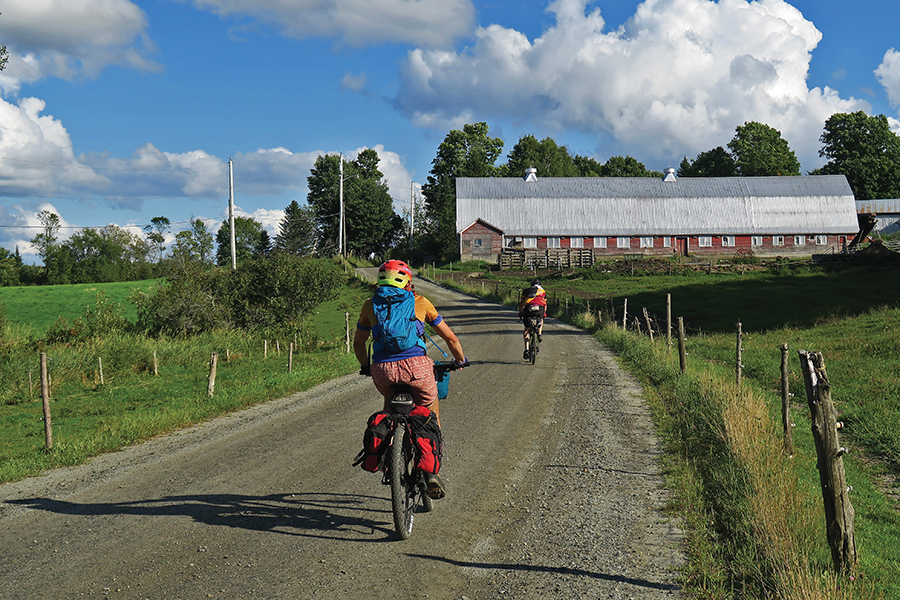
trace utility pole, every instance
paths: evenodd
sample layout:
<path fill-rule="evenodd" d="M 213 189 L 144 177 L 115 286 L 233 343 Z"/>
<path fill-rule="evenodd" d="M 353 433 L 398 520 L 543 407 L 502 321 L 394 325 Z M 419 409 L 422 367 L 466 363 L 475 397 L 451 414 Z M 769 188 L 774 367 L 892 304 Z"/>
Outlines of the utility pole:
<path fill-rule="evenodd" d="M 229 158 L 229 221 L 230 235 L 231 257 L 232 271 L 236 271 L 236 239 L 235 230 L 234 207 L 233 173 L 232 159 Z"/>
<path fill-rule="evenodd" d="M 414 222 L 415 200 L 415 183 L 411 181 L 411 190 L 410 213 L 410 221 L 409 242 L 409 246 L 411 252 L 413 249 L 413 242 Z"/>
<path fill-rule="evenodd" d="M 338 234 L 338 253 L 342 258 L 344 254 L 343 244 L 344 238 L 344 214 L 343 191 L 343 161 L 342 154 L 339 154 L 339 212 L 340 212 Z"/>

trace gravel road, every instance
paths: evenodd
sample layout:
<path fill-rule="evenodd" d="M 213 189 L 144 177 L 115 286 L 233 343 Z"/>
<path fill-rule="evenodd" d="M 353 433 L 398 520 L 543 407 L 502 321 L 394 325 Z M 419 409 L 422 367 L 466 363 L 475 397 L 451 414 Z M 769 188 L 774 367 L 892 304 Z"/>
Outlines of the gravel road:
<path fill-rule="evenodd" d="M 366 419 L 382 402 L 369 380 L 352 374 L 311 390 L 95 459 L 87 464 L 0 486 L 0 600 L 99 598 L 137 599 L 400 598 L 469 599 L 680 598 L 676 572 L 683 561 L 681 530 L 659 511 L 666 503 L 658 462 L 661 450 L 638 385 L 615 364 L 612 354 L 588 334 L 549 319 L 536 366 L 522 360 L 521 326 L 512 311 L 418 281 L 417 289 L 432 300 L 458 334 L 474 366 L 451 375 L 450 396 L 441 406 L 446 450 L 442 472 L 450 491 L 431 513 L 418 515 L 411 539 L 398 542 L 393 531 L 388 487 L 380 485 L 380 477 L 351 467 Z"/>

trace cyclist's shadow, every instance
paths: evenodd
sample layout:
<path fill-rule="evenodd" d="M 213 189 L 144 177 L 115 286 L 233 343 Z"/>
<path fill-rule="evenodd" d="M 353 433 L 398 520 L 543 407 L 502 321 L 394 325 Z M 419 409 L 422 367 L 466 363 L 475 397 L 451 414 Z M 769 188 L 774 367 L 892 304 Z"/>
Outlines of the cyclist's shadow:
<path fill-rule="evenodd" d="M 365 495 L 306 492 L 255 496 L 223 494 L 172 496 L 152 499 L 113 503 L 78 503 L 48 498 L 37 498 L 8 500 L 8 504 L 21 506 L 28 509 L 77 516 L 120 515 L 139 515 L 160 517 L 187 516 L 202 524 L 307 537 L 353 541 L 391 541 L 394 532 L 389 498 Z"/>

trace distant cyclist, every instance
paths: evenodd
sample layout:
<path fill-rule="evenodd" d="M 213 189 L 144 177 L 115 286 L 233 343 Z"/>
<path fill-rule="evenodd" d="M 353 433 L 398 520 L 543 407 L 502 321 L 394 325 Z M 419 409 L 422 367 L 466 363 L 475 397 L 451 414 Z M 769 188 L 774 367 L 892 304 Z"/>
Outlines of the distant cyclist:
<path fill-rule="evenodd" d="M 542 332 L 547 303 L 546 300 L 546 293 L 542 286 L 539 279 L 535 279 L 531 282 L 529 287 L 522 290 L 518 308 L 519 312 L 519 316 L 525 324 L 524 338 L 525 350 L 522 358 L 529 359 L 529 326 L 532 318 L 537 319 L 538 327 L 538 340 L 542 342 Z"/>
<path fill-rule="evenodd" d="M 434 410 L 440 425 L 438 392 L 434 374 L 434 361 L 427 356 L 423 339 L 425 323 L 429 324 L 445 341 L 458 365 L 463 366 L 467 364 L 461 343 L 430 301 L 412 290 L 412 272 L 405 262 L 398 260 L 389 260 L 380 265 L 374 298 L 367 299 L 362 307 L 354 338 L 354 351 L 361 367 L 360 374 L 371 375 L 376 388 L 384 397 L 384 411 L 389 413 L 391 400 L 394 394 L 393 384 L 402 383 L 411 385 L 414 404 Z M 413 329 L 409 333 L 409 343 L 388 343 L 380 333 L 387 330 L 387 324 L 380 322 L 376 313 L 385 314 L 378 308 L 384 302 L 401 303 L 414 300 L 414 315 L 409 318 Z M 429 474 L 427 478 L 427 494 L 433 498 L 441 498 L 444 494 L 444 485 L 438 476 Z M 371 363 L 365 346 L 371 332 L 374 339 Z"/>

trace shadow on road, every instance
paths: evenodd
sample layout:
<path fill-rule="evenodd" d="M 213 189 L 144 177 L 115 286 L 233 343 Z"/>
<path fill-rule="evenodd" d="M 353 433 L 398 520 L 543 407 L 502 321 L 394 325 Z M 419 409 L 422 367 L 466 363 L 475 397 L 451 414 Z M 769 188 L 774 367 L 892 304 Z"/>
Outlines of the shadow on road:
<path fill-rule="evenodd" d="M 348 494 L 304 493 L 291 494 L 256 496 L 222 494 L 175 496 L 119 503 L 77 503 L 46 498 L 16 499 L 7 502 L 31 509 L 74 516 L 135 515 L 156 517 L 185 516 L 203 524 L 308 537 L 362 541 L 392 541 L 394 532 L 390 511 L 390 500 L 382 497 Z M 372 507 L 375 502 L 388 504 L 384 509 Z M 373 537 L 374 532 L 383 532 L 385 536 Z M 386 515 L 384 520 L 379 520 L 379 515 Z"/>
<path fill-rule="evenodd" d="M 585 577 L 632 585 L 651 589 L 666 590 L 680 590 L 679 586 L 668 583 L 660 583 L 618 575 L 613 575 L 566 567 L 556 567 L 536 565 L 500 563 L 495 564 L 479 562 L 470 562 L 455 560 L 443 557 L 429 555 L 407 554 L 409 557 L 442 562 L 464 568 L 512 571 L 523 571 L 551 573 L 581 577 Z"/>

